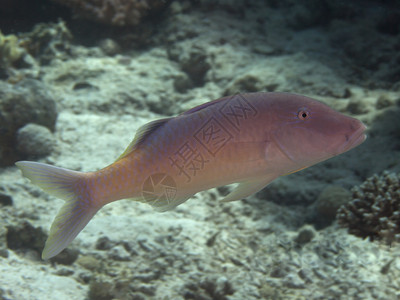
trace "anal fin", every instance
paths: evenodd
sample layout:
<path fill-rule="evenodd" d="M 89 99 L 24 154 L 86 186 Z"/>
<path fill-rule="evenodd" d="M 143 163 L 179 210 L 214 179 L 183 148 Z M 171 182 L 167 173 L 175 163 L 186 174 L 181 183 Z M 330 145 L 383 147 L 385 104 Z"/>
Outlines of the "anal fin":
<path fill-rule="evenodd" d="M 230 193 L 224 198 L 220 201 L 224 202 L 227 202 L 239 200 L 247 197 L 261 190 L 262 189 L 275 179 L 277 177 L 274 175 L 267 175 L 269 176 L 248 180 L 249 181 L 240 182 L 238 186 Z"/>

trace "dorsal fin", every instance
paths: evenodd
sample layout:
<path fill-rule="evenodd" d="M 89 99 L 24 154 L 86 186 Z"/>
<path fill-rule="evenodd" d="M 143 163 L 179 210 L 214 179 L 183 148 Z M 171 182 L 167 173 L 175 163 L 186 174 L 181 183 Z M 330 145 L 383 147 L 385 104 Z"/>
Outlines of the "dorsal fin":
<path fill-rule="evenodd" d="M 125 157 L 140 146 L 150 135 L 174 117 L 170 118 L 166 118 L 153 121 L 150 122 L 144 125 L 138 129 L 133 140 L 132 141 L 122 154 L 118 157 L 117 161 Z"/>
<path fill-rule="evenodd" d="M 197 112 L 210 106 L 215 104 L 232 97 L 233 96 L 228 96 L 204 103 L 194 107 L 182 113 L 181 115 L 191 114 L 192 113 Z"/>

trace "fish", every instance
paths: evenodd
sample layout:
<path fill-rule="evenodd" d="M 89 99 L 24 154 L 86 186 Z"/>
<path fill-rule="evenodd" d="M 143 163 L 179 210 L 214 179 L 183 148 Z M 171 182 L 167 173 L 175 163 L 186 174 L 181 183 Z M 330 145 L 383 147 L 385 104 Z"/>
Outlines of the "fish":
<path fill-rule="evenodd" d="M 302 95 L 287 93 L 258 92 L 238 94 L 221 98 L 195 107 L 174 117 L 165 118 L 153 121 L 139 128 L 132 142 L 114 163 L 100 170 L 91 172 L 80 172 L 38 162 L 24 161 L 15 162 L 25 177 L 48 193 L 65 201 L 52 223 L 42 255 L 42 259 L 48 259 L 57 255 L 71 243 L 97 212 L 105 205 L 120 199 L 130 199 L 149 204 L 159 211 L 167 211 L 181 204 L 198 192 L 238 182 L 237 188 L 221 200 L 227 202 L 246 198 L 261 190 L 278 177 L 293 173 L 343 153 L 361 144 L 366 138 L 366 126 L 359 120 L 336 111 L 320 101 Z"/>

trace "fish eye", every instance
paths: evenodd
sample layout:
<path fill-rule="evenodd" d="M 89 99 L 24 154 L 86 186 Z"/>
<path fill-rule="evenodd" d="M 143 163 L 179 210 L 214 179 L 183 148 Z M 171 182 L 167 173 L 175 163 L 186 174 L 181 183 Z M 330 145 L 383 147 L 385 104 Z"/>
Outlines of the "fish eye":
<path fill-rule="evenodd" d="M 300 120 L 304 120 L 303 121 L 308 119 L 309 117 L 309 112 L 306 110 L 302 109 L 301 111 L 300 109 L 297 115 L 297 116 Z"/>

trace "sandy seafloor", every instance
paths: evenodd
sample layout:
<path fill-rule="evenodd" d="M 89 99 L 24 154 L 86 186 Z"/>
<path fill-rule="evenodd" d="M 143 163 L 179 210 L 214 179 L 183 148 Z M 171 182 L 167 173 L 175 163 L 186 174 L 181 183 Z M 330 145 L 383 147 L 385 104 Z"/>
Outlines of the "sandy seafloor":
<path fill-rule="evenodd" d="M 176 114 L 196 105 L 225 95 L 248 91 L 283 91 L 304 94 L 320 100 L 342 112 L 362 120 L 368 127 L 368 140 L 356 149 L 301 172 L 278 179 L 265 190 L 247 199 L 231 203 L 218 203 L 227 187 L 201 192 L 172 211 L 157 213 L 148 205 L 127 200 L 118 201 L 102 208 L 71 245 L 64 261 L 42 261 L 39 256 L 43 244 L 20 243 L 16 249 L 7 244 L 14 238 L 5 233 L 17 228 L 16 234 L 35 237 L 46 233 L 63 201 L 47 195 L 24 179 L 14 165 L 0 168 L 0 189 L 12 199 L 12 205 L 1 205 L 0 242 L 0 299 L 306 299 L 400 299 L 400 245 L 389 246 L 350 235 L 334 221 L 323 227 L 314 204 L 321 191 L 332 185 L 349 190 L 374 174 L 400 171 L 399 123 L 400 85 L 399 57 L 400 34 L 380 32 L 375 25 L 392 9 L 389 0 L 384 6 L 372 1 L 362 5 L 357 1 L 345 3 L 343 9 L 356 11 L 352 18 L 336 12 L 326 24 L 301 7 L 288 8 L 256 2 L 251 4 L 224 2 L 212 6 L 205 1 L 192 5 L 188 2 L 174 2 L 146 39 L 146 45 L 139 47 L 133 42 L 124 44 L 111 34 L 87 45 L 82 36 L 65 42 L 68 46 L 53 55 L 48 63 L 40 65 L 40 56 L 30 68 L 14 71 L 39 82 L 57 105 L 58 115 L 54 132 L 55 147 L 49 156 L 38 158 L 26 158 L 80 171 L 97 170 L 113 162 L 131 141 L 137 128 L 152 120 Z M 300 231 L 310 236 L 300 243 L 298 237 Z"/>

